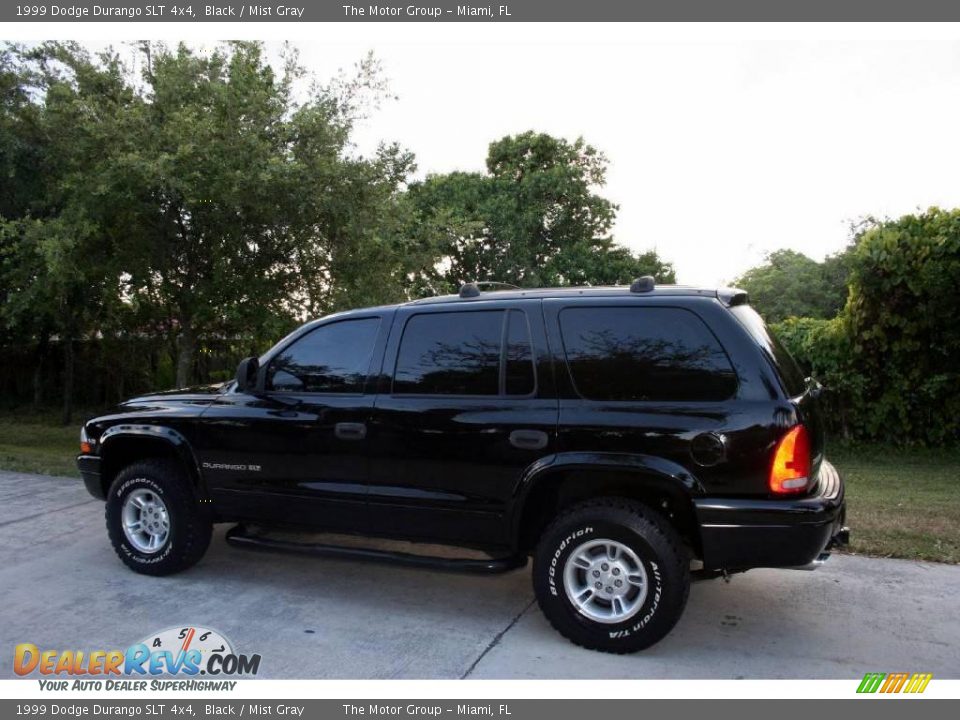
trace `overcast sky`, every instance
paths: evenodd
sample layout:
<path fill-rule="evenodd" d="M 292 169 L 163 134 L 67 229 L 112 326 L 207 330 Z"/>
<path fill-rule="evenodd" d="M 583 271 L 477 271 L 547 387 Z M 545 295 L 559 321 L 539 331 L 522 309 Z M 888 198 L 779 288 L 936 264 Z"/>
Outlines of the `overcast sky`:
<path fill-rule="evenodd" d="M 788 246 L 818 259 L 845 246 L 851 222 L 866 215 L 893 216 L 934 205 L 960 206 L 960 33 L 955 26 L 835 25 L 510 25 L 405 24 L 286 26 L 270 23 L 259 26 L 165 26 L 163 38 L 265 37 L 294 39 L 308 68 L 323 79 L 374 50 L 400 99 L 386 103 L 358 132 L 359 148 L 368 150 L 381 140 L 396 140 L 416 153 L 420 174 L 482 169 L 489 142 L 504 135 L 533 129 L 573 139 L 581 135 L 609 157 L 608 185 L 600 191 L 621 206 L 614 237 L 635 250 L 654 248 L 676 267 L 680 282 L 711 285 L 728 282 L 772 250 Z M 119 26 L 108 26 L 115 43 Z"/>
<path fill-rule="evenodd" d="M 743 41 L 730 43 L 592 44 L 467 44 L 443 47 L 393 44 L 373 48 L 400 99 L 386 103 L 359 131 L 360 147 L 369 147 L 381 138 L 397 139 L 416 153 L 420 173 L 482 169 L 489 141 L 530 128 L 570 138 L 581 135 L 610 158 L 608 185 L 601 192 L 621 205 L 614 237 L 635 250 L 654 248 L 677 267 L 679 282 L 709 284 L 727 283 L 771 250 L 788 246 L 818 259 L 845 246 L 851 222 L 865 215 L 894 216 L 931 205 L 960 206 L 960 41 L 858 42 Z M 301 48 L 305 63 L 323 75 L 350 63 L 371 46 L 364 44 Z"/>

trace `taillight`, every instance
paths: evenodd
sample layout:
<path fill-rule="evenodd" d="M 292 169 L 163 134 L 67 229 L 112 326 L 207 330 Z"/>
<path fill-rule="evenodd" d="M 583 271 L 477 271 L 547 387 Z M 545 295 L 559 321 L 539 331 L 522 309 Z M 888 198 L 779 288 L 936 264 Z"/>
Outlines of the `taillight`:
<path fill-rule="evenodd" d="M 768 482 L 770 491 L 776 494 L 790 494 L 802 492 L 809 486 L 811 464 L 809 435 L 804 425 L 797 425 L 787 432 L 780 440 L 775 449 Z"/>

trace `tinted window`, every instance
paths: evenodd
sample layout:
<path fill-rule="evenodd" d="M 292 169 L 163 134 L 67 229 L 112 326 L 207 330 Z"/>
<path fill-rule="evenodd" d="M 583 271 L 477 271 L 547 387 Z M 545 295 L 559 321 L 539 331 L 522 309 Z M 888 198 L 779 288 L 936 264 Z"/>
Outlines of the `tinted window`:
<path fill-rule="evenodd" d="M 784 386 L 784 390 L 792 397 L 800 395 L 806 390 L 805 376 L 793 358 L 773 333 L 769 329 L 759 314 L 748 305 L 739 305 L 733 307 L 731 311 L 761 347 L 774 366 Z"/>
<path fill-rule="evenodd" d="M 367 375 L 380 322 L 380 318 L 364 318 L 355 320 L 346 320 L 319 327 L 294 342 L 270 363 L 267 374 L 267 388 L 275 391 L 290 392 L 361 393 Z"/>
<path fill-rule="evenodd" d="M 565 308 L 560 314 L 561 331 L 568 362 L 576 388 L 583 397 L 596 400 L 645 400 L 658 401 L 721 400 L 732 396 L 736 389 L 736 376 L 721 346 L 701 320 L 691 312 L 676 308 L 622 307 Z"/>
<path fill-rule="evenodd" d="M 414 315 L 408 320 L 401 340 L 393 386 L 394 393 L 409 393 L 439 395 L 497 395 L 499 388 L 499 368 L 504 311 L 479 311 L 475 312 L 436 313 Z"/>
<path fill-rule="evenodd" d="M 508 313 L 507 344 L 505 354 L 505 371 L 504 375 L 505 391 L 506 395 L 529 395 L 534 391 L 535 383 L 533 356 L 530 332 L 526 314 L 518 310 L 513 310 Z"/>

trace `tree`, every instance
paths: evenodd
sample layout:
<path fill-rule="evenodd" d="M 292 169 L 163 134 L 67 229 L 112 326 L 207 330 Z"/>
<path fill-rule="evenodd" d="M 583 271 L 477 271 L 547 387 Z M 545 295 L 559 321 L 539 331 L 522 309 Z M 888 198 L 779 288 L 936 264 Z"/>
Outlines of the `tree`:
<path fill-rule="evenodd" d="M 735 281 L 735 285 L 748 291 L 751 301 L 769 322 L 779 322 L 789 317 L 833 318 L 842 308 L 847 298 L 846 280 L 849 269 L 849 250 L 834 255 L 819 263 L 801 253 L 787 249 L 775 251 L 767 255 L 764 264 L 748 270 Z"/>
<path fill-rule="evenodd" d="M 373 161 L 349 156 L 349 140 L 364 89 L 379 89 L 375 63 L 367 60 L 352 81 L 314 87 L 306 101 L 297 103 L 293 87 L 304 72 L 292 58 L 279 76 L 264 60 L 261 44 L 239 42 L 220 47 L 207 57 L 180 45 L 175 49 L 153 44 L 139 103 L 130 110 L 122 155 L 117 155 L 115 168 L 129 190 L 125 196 L 135 231 L 124 258 L 132 301 L 161 318 L 170 318 L 177 345 L 177 385 L 191 381 L 198 342 L 203 336 L 249 333 L 270 338 L 307 313 L 330 309 L 343 295 L 343 285 L 358 275 L 353 261 L 356 256 L 375 254 L 370 248 L 381 240 L 376 230 L 385 205 L 393 196 L 412 165 L 412 157 L 395 146 L 383 146 Z M 365 272 L 368 279 L 378 276 L 375 264 Z"/>
<path fill-rule="evenodd" d="M 3 93 L 0 151 L 4 173 L 15 189 L 1 193 L 3 216 L 0 220 L 0 270 L 4 295 L 2 315 L 5 326 L 20 340 L 38 338 L 37 370 L 42 367 L 46 345 L 52 334 L 56 332 L 64 353 L 63 421 L 69 422 L 72 415 L 75 340 L 101 322 L 116 296 L 118 270 L 113 262 L 115 229 L 112 207 L 103 197 L 102 170 L 118 128 L 115 122 L 133 97 L 123 82 L 122 69 L 116 59 L 105 54 L 95 61 L 75 43 L 50 43 L 31 49 L 7 47 L 0 62 Z M 36 373 L 34 398 L 39 400 L 40 386 Z"/>
<path fill-rule="evenodd" d="M 401 299 L 408 265 L 396 240 L 401 188 L 413 166 L 413 156 L 396 145 L 383 145 L 371 158 L 356 155 L 350 140 L 354 123 L 386 93 L 376 62 L 368 56 L 353 73 L 319 85 L 291 56 L 278 72 L 267 64 L 259 43 L 229 43 L 208 54 L 143 42 L 143 72 L 139 75 L 109 51 L 94 57 L 74 43 L 47 43 L 33 48 L 7 47 L 0 56 L 0 276 L 3 326 L 11 339 L 43 347 L 45 338 L 57 337 L 65 349 L 65 419 L 70 411 L 74 340 L 95 338 L 102 349 L 121 336 L 164 335 L 175 359 L 177 385 L 186 385 L 195 377 L 198 349 L 206 339 L 246 338 L 252 351 L 305 317 L 356 304 Z"/>
<path fill-rule="evenodd" d="M 593 191 L 605 184 L 606 157 L 580 139 L 572 143 L 544 134 L 529 132 L 500 139 L 489 146 L 486 173 L 454 173 L 432 176 L 409 187 L 408 199 L 411 229 L 433 256 L 411 280 L 416 293 L 451 291 L 467 280 L 493 280 L 529 287 L 557 285 L 625 283 L 642 274 L 656 274 L 661 281 L 673 281 L 673 270 L 653 253 L 636 256 L 609 237 L 617 207 Z"/>

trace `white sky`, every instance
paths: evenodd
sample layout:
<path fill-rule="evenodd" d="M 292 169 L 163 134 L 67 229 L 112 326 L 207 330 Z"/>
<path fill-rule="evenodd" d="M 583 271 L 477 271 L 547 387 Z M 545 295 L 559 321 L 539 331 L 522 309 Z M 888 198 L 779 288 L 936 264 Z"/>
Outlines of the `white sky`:
<path fill-rule="evenodd" d="M 573 139 L 581 135 L 610 159 L 608 183 L 602 193 L 621 206 L 614 234 L 618 241 L 638 250 L 653 248 L 676 266 L 679 282 L 712 285 L 727 283 L 774 248 L 791 247 L 818 259 L 845 246 L 850 222 L 866 215 L 894 216 L 932 205 L 960 206 L 960 29 L 951 25 L 731 25 L 525 24 L 521 25 L 379 24 L 271 25 L 108 25 L 100 35 L 95 27 L 37 26 L 31 37 L 79 37 L 95 41 L 143 37 L 147 30 L 166 40 L 251 37 L 294 40 L 307 67 L 323 78 L 351 65 L 371 49 L 380 60 L 398 100 L 388 102 L 358 130 L 361 151 L 381 140 L 396 140 L 416 153 L 420 174 L 482 169 L 488 144 L 501 136 L 533 129 Z"/>

